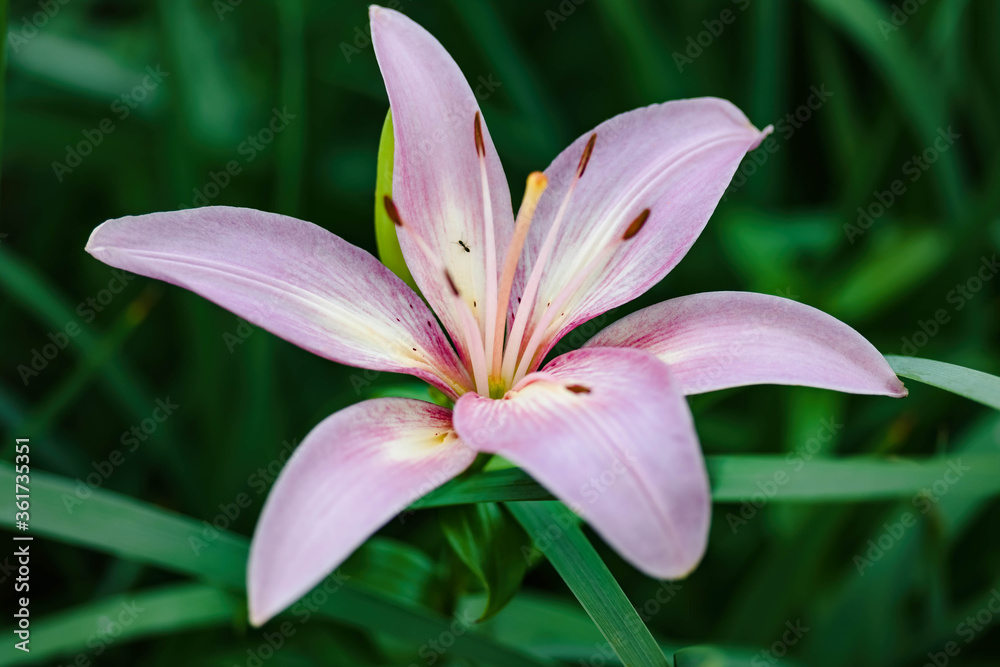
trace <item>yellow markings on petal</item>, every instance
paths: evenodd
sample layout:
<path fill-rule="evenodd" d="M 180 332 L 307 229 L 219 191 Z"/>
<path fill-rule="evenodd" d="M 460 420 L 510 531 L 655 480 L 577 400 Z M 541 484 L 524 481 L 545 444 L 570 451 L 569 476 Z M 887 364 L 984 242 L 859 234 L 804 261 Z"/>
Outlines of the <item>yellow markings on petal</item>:
<path fill-rule="evenodd" d="M 417 433 L 410 433 L 404 438 L 392 441 L 386 444 L 384 452 L 385 458 L 391 461 L 404 461 L 427 458 L 439 452 L 442 446 L 450 446 L 458 443 L 458 435 L 452 430 L 443 427 L 439 429 L 427 429 Z"/>

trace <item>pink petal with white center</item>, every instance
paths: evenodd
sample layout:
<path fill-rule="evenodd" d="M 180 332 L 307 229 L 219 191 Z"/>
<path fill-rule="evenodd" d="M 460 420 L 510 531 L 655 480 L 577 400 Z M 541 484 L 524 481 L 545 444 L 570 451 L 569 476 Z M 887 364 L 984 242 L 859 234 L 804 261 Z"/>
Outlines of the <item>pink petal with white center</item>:
<path fill-rule="evenodd" d="M 562 289 L 603 250 L 620 240 L 628 226 L 649 208 L 649 216 L 635 237 L 621 245 L 607 260 L 598 263 L 553 320 L 537 360 L 566 332 L 587 320 L 635 298 L 657 283 L 681 260 L 704 228 L 745 154 L 760 143 L 770 130 L 758 131 L 735 105 L 717 98 L 700 98 L 663 103 L 630 111 L 606 121 L 571 144 L 545 171 L 550 183 L 539 204 L 526 246 L 525 261 L 514 290 L 519 297 L 564 197 L 569 188 L 588 140 L 596 133 L 595 145 L 584 173 L 570 199 L 551 256 L 546 264 L 529 330 L 541 320 L 538 307 L 554 301 Z"/>
<path fill-rule="evenodd" d="M 476 454 L 459 440 L 452 429 L 450 410 L 413 399 L 389 398 L 365 401 L 331 415 L 312 430 L 291 457 L 275 483 L 267 499 L 253 537 L 248 566 L 248 588 L 251 623 L 259 626 L 299 599 L 328 575 L 371 535 L 411 503 L 466 469 Z"/>
<path fill-rule="evenodd" d="M 374 6 L 370 8 L 372 41 L 390 101 L 395 144 L 392 198 L 407 229 L 399 230 L 400 245 L 409 268 L 418 286 L 465 355 L 461 318 L 440 265 L 446 267 L 482 330 L 486 332 L 486 307 L 497 298 L 488 299 L 488 279 L 497 280 L 514 225 L 509 190 L 500 160 L 484 122 L 481 126 L 492 212 L 493 248 L 491 253 L 474 127 L 479 107 L 474 94 L 455 62 L 440 43 L 423 28 L 399 12 Z M 418 233 L 435 257 L 428 258 L 410 236 Z"/>
<path fill-rule="evenodd" d="M 529 375 L 502 399 L 493 400 L 469 393 L 460 398 L 455 407 L 454 424 L 464 443 L 477 450 L 499 454 L 519 465 L 582 516 L 621 555 L 645 573 L 660 578 L 684 577 L 700 561 L 706 546 L 711 508 L 708 478 L 687 403 L 667 367 L 650 354 L 637 350 L 593 348 L 571 352 L 555 359 L 541 371 Z"/>
<path fill-rule="evenodd" d="M 428 307 L 407 285 L 371 255 L 312 223 L 251 209 L 217 206 L 120 218 L 103 223 L 92 234 L 85 250 L 108 265 L 184 287 L 226 308 L 246 320 L 320 356 L 348 365 L 415 375 L 455 397 L 470 385 L 467 375 Z"/>
<path fill-rule="evenodd" d="M 634 348 L 650 352 L 667 364 L 686 395 L 733 387 L 754 384 L 802 385 L 859 394 L 871 394 L 903 397 L 907 392 L 882 355 L 859 333 L 839 320 L 815 308 L 781 297 L 747 292 L 712 292 L 679 297 L 638 311 L 609 326 L 591 339 L 585 346 Z"/>

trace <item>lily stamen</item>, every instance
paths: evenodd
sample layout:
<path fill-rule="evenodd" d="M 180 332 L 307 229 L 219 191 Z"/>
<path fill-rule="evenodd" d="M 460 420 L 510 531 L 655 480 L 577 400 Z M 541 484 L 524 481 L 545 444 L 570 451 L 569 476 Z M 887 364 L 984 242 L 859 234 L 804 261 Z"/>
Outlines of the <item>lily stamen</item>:
<path fill-rule="evenodd" d="M 478 392 L 486 391 L 488 396 L 488 375 L 486 370 L 485 355 L 482 336 L 473 312 L 462 296 L 450 272 L 438 256 L 433 253 L 423 238 L 404 222 L 392 198 L 386 194 L 383 201 L 388 217 L 400 229 L 406 232 L 429 262 L 444 274 L 450 293 L 449 298 L 456 302 L 456 308 L 465 341 L 470 357 L 469 362 L 473 368 L 469 369 Z"/>
<path fill-rule="evenodd" d="M 645 224 L 650 214 L 650 209 L 646 208 L 627 226 L 625 232 L 609 245 L 604 248 L 581 268 L 547 306 L 534 329 L 522 355 L 511 384 L 516 384 L 533 366 L 535 356 L 557 314 L 562 312 L 569 299 L 577 293 L 585 280 L 599 273 L 622 245 L 636 236 Z"/>
<path fill-rule="evenodd" d="M 485 146 L 483 136 L 480 112 L 476 111 L 474 122 L 474 132 L 476 148 L 480 170 L 484 216 L 486 272 L 486 292 L 485 317 L 483 327 L 484 342 L 483 343 L 485 359 L 491 362 L 494 356 L 494 347 L 502 347 L 503 341 L 502 330 L 498 339 L 494 323 L 497 318 L 497 288 L 496 245 L 492 203 L 489 186 Z"/>
<path fill-rule="evenodd" d="M 472 312 L 463 298 L 450 272 L 445 268 L 445 278 L 453 297 L 458 303 L 457 310 L 460 318 L 462 331 L 466 341 L 472 367 L 471 374 L 476 385 L 476 391 L 481 395 L 489 395 L 488 374 L 486 368 L 486 356 L 478 325 Z"/>
<path fill-rule="evenodd" d="M 561 223 L 573 193 L 589 162 L 596 140 L 597 134 L 593 133 L 587 143 L 576 172 L 561 203 L 541 249 L 536 259 L 514 318 L 511 334 L 508 339 L 505 351 L 501 373 L 502 377 L 513 377 L 520 347 L 528 321 L 533 311 L 533 303 L 540 284 L 545 265 L 555 245 Z"/>
<path fill-rule="evenodd" d="M 532 172 L 528 177 L 522 203 L 517 215 L 513 235 L 505 258 L 498 291 L 499 300 L 496 311 L 494 340 L 502 342 L 506 323 L 506 316 L 510 301 L 510 295 L 516 270 L 522 253 L 524 244 L 539 201 L 548 184 L 548 178 L 541 172 Z M 491 378 L 499 375 L 504 349 L 502 343 L 494 346 L 491 364 Z"/>

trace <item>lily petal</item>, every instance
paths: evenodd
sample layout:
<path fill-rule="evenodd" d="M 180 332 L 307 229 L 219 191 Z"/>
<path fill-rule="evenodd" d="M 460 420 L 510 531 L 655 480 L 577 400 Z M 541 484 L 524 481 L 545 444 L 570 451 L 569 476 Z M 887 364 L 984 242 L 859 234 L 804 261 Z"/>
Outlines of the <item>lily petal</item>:
<path fill-rule="evenodd" d="M 570 352 L 555 359 L 541 371 L 528 375 L 500 401 L 467 393 L 455 405 L 454 423 L 461 439 L 474 449 L 499 454 L 518 464 L 590 522 L 594 529 L 636 567 L 653 577 L 674 578 L 686 575 L 699 561 L 706 547 L 711 507 L 707 474 L 687 404 L 668 368 L 651 355 L 638 350 L 595 348 Z"/>
<path fill-rule="evenodd" d="M 418 24 L 399 12 L 374 6 L 370 8 L 372 40 L 391 106 L 395 142 L 393 199 L 407 230 L 399 230 L 400 244 L 409 269 L 421 291 L 438 315 L 467 360 L 460 317 L 441 266 L 446 267 L 465 302 L 473 312 L 482 332 L 486 331 L 486 309 L 497 297 L 487 298 L 488 267 L 492 266 L 496 282 L 513 229 L 513 215 L 506 177 L 485 123 L 481 127 L 492 213 L 494 248 L 490 248 L 474 122 L 480 110 L 476 98 L 456 63 L 438 41 Z M 428 258 L 411 236 L 417 233 L 435 257 Z"/>
<path fill-rule="evenodd" d="M 293 454 L 271 490 L 254 533 L 248 565 L 248 589 L 251 620 L 254 625 L 262 624 L 313 588 L 380 527 L 414 501 L 466 469 L 476 454 L 461 442 L 452 430 L 450 410 L 414 399 L 386 398 L 361 402 L 332 415 L 315 427 Z"/>
<path fill-rule="evenodd" d="M 637 311 L 599 332 L 584 346 L 638 348 L 654 354 L 668 365 L 686 395 L 733 387 L 754 384 L 802 385 L 860 394 L 871 394 L 903 397 L 907 392 L 882 355 L 859 333 L 841 321 L 815 308 L 778 296 L 741 292 L 711 292 L 680 297 Z"/>
<path fill-rule="evenodd" d="M 455 397 L 470 385 L 467 375 L 427 306 L 407 285 L 368 253 L 313 224 L 284 216 L 249 209 L 216 206 L 108 220 L 93 231 L 86 250 L 105 264 L 184 287 L 232 311 L 244 319 L 320 356 L 352 366 L 413 374 Z"/>
<path fill-rule="evenodd" d="M 535 361 L 539 362 L 560 337 L 583 322 L 639 296 L 659 281 L 681 260 L 704 228 L 746 152 L 757 146 L 771 129 L 761 132 L 730 102 L 714 98 L 700 98 L 663 103 L 630 111 L 606 121 L 571 144 L 545 171 L 549 185 L 537 208 L 515 291 L 519 296 L 576 172 L 587 142 L 596 133 L 596 139 L 586 169 L 568 203 L 556 240 L 542 277 L 529 329 L 534 329 L 541 318 L 539 307 L 555 301 L 561 290 L 587 267 L 589 274 L 553 320 Z M 592 260 L 623 237 L 632 222 L 638 220 L 647 208 L 650 212 L 635 237 L 623 243 L 607 260 L 590 267 Z"/>

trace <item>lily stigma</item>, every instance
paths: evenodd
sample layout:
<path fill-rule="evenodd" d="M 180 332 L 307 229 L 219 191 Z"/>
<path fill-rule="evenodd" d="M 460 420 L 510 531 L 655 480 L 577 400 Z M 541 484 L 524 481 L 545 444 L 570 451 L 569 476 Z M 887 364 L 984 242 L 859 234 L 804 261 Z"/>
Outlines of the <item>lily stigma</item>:
<path fill-rule="evenodd" d="M 516 219 L 502 165 L 473 92 L 450 55 L 432 35 L 400 12 L 371 7 L 372 41 L 389 97 L 395 146 L 392 195 L 381 202 L 397 228 L 400 248 L 423 298 L 373 256 L 314 224 L 252 209 L 215 206 L 108 220 L 93 231 L 86 251 L 111 266 L 185 287 L 306 350 L 346 365 L 417 376 L 445 394 L 454 408 L 409 398 L 368 399 L 329 416 L 312 430 L 291 457 L 270 491 L 253 538 L 247 575 L 251 621 L 259 626 L 306 594 L 384 524 L 416 500 L 467 469 L 479 453 L 499 455 L 521 467 L 583 517 L 604 540 L 641 571 L 656 578 L 683 578 L 703 558 L 708 538 L 712 502 L 704 460 L 685 396 L 749 384 L 801 385 L 854 393 L 903 397 L 907 392 L 878 351 L 851 327 L 812 307 L 781 297 L 742 292 L 714 292 L 679 297 L 639 310 L 599 332 L 580 348 L 545 362 L 553 347 L 572 329 L 644 294 L 676 266 L 701 233 L 745 154 L 767 136 L 728 101 L 708 97 L 668 102 L 619 114 L 578 138 L 543 171 L 530 174 Z M 614 482 L 596 487 L 589 482 L 604 475 Z"/>

